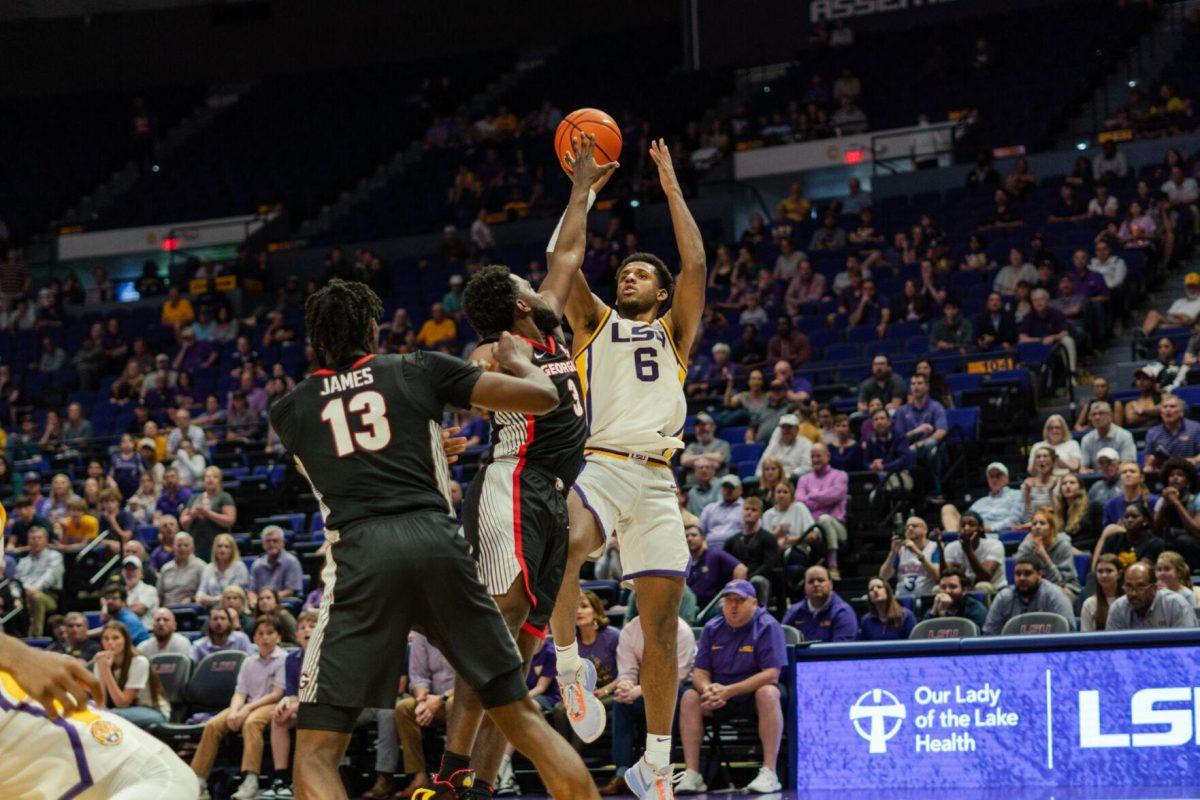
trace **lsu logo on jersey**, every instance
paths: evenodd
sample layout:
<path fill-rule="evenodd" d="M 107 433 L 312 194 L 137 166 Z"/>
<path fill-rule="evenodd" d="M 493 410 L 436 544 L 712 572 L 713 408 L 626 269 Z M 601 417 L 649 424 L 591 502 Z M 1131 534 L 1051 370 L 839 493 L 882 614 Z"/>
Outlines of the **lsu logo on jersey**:
<path fill-rule="evenodd" d="M 628 337 L 622 335 L 618 321 L 613 321 L 610 326 L 611 340 L 615 343 L 627 343 L 657 340 L 661 346 L 666 346 L 666 337 L 663 331 L 648 324 L 641 324 L 633 326 Z"/>
<path fill-rule="evenodd" d="M 92 722 L 88 729 L 90 734 L 100 745 L 107 746 L 115 746 L 120 744 L 123 739 L 123 734 L 120 728 L 115 724 L 106 720 L 101 719 Z"/>

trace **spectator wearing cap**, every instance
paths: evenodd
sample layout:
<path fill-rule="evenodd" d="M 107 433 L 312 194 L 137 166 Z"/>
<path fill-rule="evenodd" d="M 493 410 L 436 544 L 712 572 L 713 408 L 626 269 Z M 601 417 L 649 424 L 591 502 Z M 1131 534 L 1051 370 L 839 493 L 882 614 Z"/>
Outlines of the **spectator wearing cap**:
<path fill-rule="evenodd" d="M 780 315 L 777 320 L 776 334 L 769 339 L 767 349 L 767 357 L 770 362 L 786 361 L 794 368 L 800 368 L 811 360 L 811 344 L 807 336 L 801 332 L 794 329 L 791 318 L 786 315 Z"/>
<path fill-rule="evenodd" d="M 1163 326 L 1178 326 L 1191 327 L 1200 315 L 1200 273 L 1190 272 L 1184 278 L 1184 296 L 1174 301 L 1168 309 L 1165 315 L 1153 309 L 1148 312 L 1142 326 L 1143 335 L 1148 336 L 1156 329 Z"/>
<path fill-rule="evenodd" d="M 24 474 L 23 490 L 26 497 L 31 501 L 35 516 L 49 520 L 52 504 L 51 498 L 43 494 L 43 478 L 39 472 L 30 470 Z"/>
<path fill-rule="evenodd" d="M 1038 343 L 1051 346 L 1061 343 L 1066 352 L 1069 369 L 1073 375 L 1076 365 L 1076 344 L 1070 333 L 1066 317 L 1062 312 L 1051 306 L 1049 293 L 1042 289 L 1036 289 L 1030 293 L 1031 310 L 1020 323 L 1019 343 Z"/>
<path fill-rule="evenodd" d="M 693 470 L 694 484 L 687 489 L 686 510 L 692 514 L 698 516 L 703 513 L 704 508 L 708 505 L 719 500 L 721 491 L 719 481 L 715 479 L 715 469 L 713 460 L 706 455 L 696 458 L 693 462 Z"/>
<path fill-rule="evenodd" d="M 1011 350 L 1015 346 L 1018 338 L 1017 323 L 1011 311 L 1005 309 L 1003 296 L 998 292 L 993 291 L 988 295 L 984 311 L 976 319 L 974 324 L 976 339 L 975 343 L 982 351 L 1000 347 Z"/>
<path fill-rule="evenodd" d="M 1128 630 L 1174 628 L 1192 628 L 1197 626 L 1196 613 L 1189 602 L 1181 595 L 1157 585 L 1152 567 L 1144 562 L 1136 562 L 1125 568 L 1124 581 L 1124 595 L 1116 599 L 1109 610 L 1105 630 Z"/>
<path fill-rule="evenodd" d="M 1086 474 L 1098 470 L 1098 457 L 1103 450 L 1111 450 L 1115 454 L 1114 459 L 1118 461 L 1136 461 L 1137 454 L 1135 441 L 1131 433 L 1115 423 L 1112 407 L 1107 401 L 1099 401 L 1092 404 L 1088 414 L 1088 420 L 1092 429 L 1084 435 L 1079 445 L 1081 460 L 1081 471 Z"/>
<path fill-rule="evenodd" d="M 756 468 L 756 475 L 761 479 L 764 460 L 771 458 L 779 460 L 783 466 L 786 474 L 793 477 L 805 474 L 811 471 L 812 467 L 811 453 L 813 445 L 809 439 L 799 435 L 800 420 L 797 415 L 789 413 L 781 416 L 767 446 L 764 450 Z"/>
<path fill-rule="evenodd" d="M 1163 396 L 1160 390 L 1160 382 L 1161 364 L 1149 363 L 1137 369 L 1132 377 L 1139 396 L 1124 403 L 1124 425 L 1128 428 L 1139 428 L 1153 425 L 1160 421 L 1160 404 Z"/>
<path fill-rule="evenodd" d="M 1185 417 L 1186 409 L 1182 399 L 1172 394 L 1165 394 L 1162 399 L 1160 406 L 1161 423 L 1151 428 L 1147 433 L 1144 445 L 1145 467 L 1146 471 L 1157 471 L 1168 458 L 1185 458 L 1195 465 L 1200 459 L 1200 424 Z"/>
<path fill-rule="evenodd" d="M 702 457 L 707 458 L 712 464 L 717 475 L 724 475 L 728 470 L 732 455 L 730 443 L 716 436 L 717 428 L 715 421 L 709 414 L 702 412 L 695 417 L 695 438 L 685 449 L 681 456 L 680 464 L 689 474 L 694 470 L 696 460 Z"/>
<path fill-rule="evenodd" d="M 181 655 L 191 659 L 192 644 L 189 640 L 177 631 L 177 622 L 173 611 L 167 608 L 159 608 L 153 613 L 151 621 L 151 636 L 145 640 L 136 648 L 138 653 L 148 658 L 165 653 Z"/>
<path fill-rule="evenodd" d="M 463 305 L 463 290 L 464 280 L 462 274 L 452 274 L 448 280 L 448 290 L 444 295 L 442 299 L 442 306 L 446 314 L 457 317 L 461 312 Z"/>
<path fill-rule="evenodd" d="M 1096 472 L 1099 478 L 1090 484 L 1087 494 L 1089 501 L 1098 503 L 1104 506 L 1112 499 L 1122 494 L 1122 488 L 1120 478 L 1120 464 L 1124 462 L 1114 448 L 1103 448 L 1096 455 Z"/>
<path fill-rule="evenodd" d="M 743 505 L 741 480 L 735 475 L 726 475 L 718 481 L 721 488 L 721 498 L 705 507 L 700 516 L 699 527 L 704 532 L 710 546 L 721 547 L 727 539 L 739 533 L 743 526 Z"/>
<path fill-rule="evenodd" d="M 858 635 L 858 622 L 851 605 L 833 590 L 833 582 L 827 569 L 821 565 L 812 565 L 804 572 L 804 599 L 790 607 L 783 616 L 783 624 L 793 626 L 800 630 L 806 642 L 839 642 L 854 641 Z"/>
<path fill-rule="evenodd" d="M 973 323 L 961 314 L 960 302 L 948 295 L 943 303 L 943 317 L 933 324 L 929 336 L 929 349 L 936 351 L 953 351 L 964 352 L 975 344 L 975 332 Z"/>
<path fill-rule="evenodd" d="M 812 471 L 802 476 L 796 483 L 795 499 L 807 507 L 824 534 L 828 550 L 826 558 L 832 580 L 840 579 L 838 567 L 837 550 L 847 538 L 845 523 L 848 494 L 848 474 L 830 466 L 828 448 L 822 444 L 815 444 L 811 451 Z"/>
<path fill-rule="evenodd" d="M 1062 589 L 1042 577 L 1046 564 L 1037 553 L 1030 553 L 1016 560 L 1014 567 L 1014 584 L 996 595 L 992 602 L 982 631 L 988 635 L 999 635 L 1008 621 L 1021 614 L 1037 612 L 1055 613 L 1070 621 L 1074 615 L 1070 601 Z"/>
<path fill-rule="evenodd" d="M 724 543 L 724 549 L 748 569 L 747 579 L 755 586 L 761 606 L 767 607 L 770 601 L 772 584 L 780 565 L 780 548 L 775 535 L 762 527 L 763 501 L 757 497 L 743 498 L 743 525 L 740 533 L 727 539 Z"/>
<path fill-rule="evenodd" d="M 757 720 L 763 759 L 759 774 L 745 789 L 757 793 L 779 791 L 781 787 L 775 772 L 783 725 L 783 716 L 778 685 L 780 674 L 787 662 L 785 639 L 781 625 L 764 609 L 759 606 L 754 588 L 748 581 L 734 580 L 722 590 L 722 614 L 705 625 L 698 644 L 691 688 L 683 693 L 680 704 L 680 736 L 683 745 L 686 768 L 676 792 L 702 792 L 707 789 L 699 772 L 701 746 L 704 734 L 704 717 L 727 718 L 734 715 L 749 716 Z"/>
<path fill-rule="evenodd" d="M 143 581 L 143 567 L 139 557 L 130 555 L 123 558 L 122 563 L 122 576 L 127 596 L 127 605 L 130 610 L 139 617 L 146 627 L 150 627 L 153 622 L 154 614 L 159 608 L 159 598 L 157 589 Z"/>
<path fill-rule="evenodd" d="M 720 588 L 733 579 L 747 579 L 749 569 L 730 552 L 723 548 L 710 548 L 702 528 L 693 525 L 684 529 L 690 556 L 686 577 L 686 584 L 696 596 L 697 604 L 700 608 L 705 608 L 715 599 Z"/>
<path fill-rule="evenodd" d="M 857 409 L 859 414 L 867 413 L 871 400 L 878 398 L 889 411 L 896 411 L 905 401 L 907 392 L 903 379 L 893 371 L 890 359 L 886 354 L 876 354 L 872 360 L 871 375 L 858 385 Z"/>
<path fill-rule="evenodd" d="M 639 616 L 622 626 L 617 647 L 618 678 L 609 712 L 612 717 L 612 756 L 616 770 L 612 782 L 602 790 L 602 794 L 628 794 L 628 789 L 623 777 L 634 762 L 634 741 L 639 724 L 644 725 L 645 713 L 643 694 L 640 678 L 644 651 L 644 637 Z M 677 624 L 676 658 L 678 686 L 686 685 L 691 675 L 696 653 L 696 641 L 692 629 L 680 618 Z M 553 658 L 553 646 L 548 642 L 546 648 Z"/>
<path fill-rule="evenodd" d="M 971 620 L 982 630 L 986 624 L 987 610 L 984 604 L 969 594 L 969 580 L 959 567 L 948 563 L 942 570 L 939 579 L 939 587 L 928 612 L 924 616 L 925 620 L 947 617 L 959 617 Z M 1001 566 L 1000 573 L 1005 572 Z"/>
<path fill-rule="evenodd" d="M 303 589 L 303 572 L 300 562 L 296 556 L 284 550 L 284 533 L 281 527 L 269 524 L 262 532 L 262 542 L 264 554 L 255 559 L 250 570 L 250 590 L 256 593 L 265 588 L 275 589 L 281 597 L 301 596 Z"/>
<path fill-rule="evenodd" d="M 910 388 L 911 400 L 897 410 L 893 421 L 896 434 L 906 440 L 913 455 L 915 466 L 923 471 L 929 482 L 932 498 L 936 503 L 942 494 L 941 475 L 945 468 L 945 450 L 942 443 L 948 433 L 947 415 L 943 405 L 930 397 L 929 379 L 925 375 L 917 373 L 910 378 Z"/>
<path fill-rule="evenodd" d="M 788 384 L 777 378 L 770 381 L 766 403 L 750 411 L 750 421 L 746 434 L 746 443 L 758 442 L 765 446 L 770 440 L 781 417 L 790 412 L 794 405 L 788 398 Z"/>
<path fill-rule="evenodd" d="M 50 532 L 53 527 L 49 520 L 36 512 L 34 503 L 27 495 L 17 499 L 14 505 L 14 512 L 10 519 L 5 536 L 5 551 L 16 553 L 24 553 L 28 551 L 28 532 L 36 526 Z"/>

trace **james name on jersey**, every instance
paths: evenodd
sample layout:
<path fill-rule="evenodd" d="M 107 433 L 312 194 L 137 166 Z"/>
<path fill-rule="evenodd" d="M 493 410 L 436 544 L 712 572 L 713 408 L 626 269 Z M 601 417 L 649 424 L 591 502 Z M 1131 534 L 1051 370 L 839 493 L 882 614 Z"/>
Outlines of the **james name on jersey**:
<path fill-rule="evenodd" d="M 326 376 L 323 380 L 322 397 L 330 394 L 373 384 L 375 379 L 369 366 L 353 371 Z"/>

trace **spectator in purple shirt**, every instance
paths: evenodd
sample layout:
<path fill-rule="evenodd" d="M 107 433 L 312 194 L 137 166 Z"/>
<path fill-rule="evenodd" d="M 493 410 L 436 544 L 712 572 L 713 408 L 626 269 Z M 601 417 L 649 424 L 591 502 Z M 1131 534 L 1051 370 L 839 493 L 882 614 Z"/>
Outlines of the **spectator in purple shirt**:
<path fill-rule="evenodd" d="M 255 559 L 250 570 L 250 590 L 256 593 L 265 588 L 274 588 L 281 597 L 301 596 L 303 589 L 303 572 L 298 557 L 284 550 L 284 532 L 278 525 L 269 525 L 262 531 L 262 542 L 264 554 Z"/>
<path fill-rule="evenodd" d="M 159 543 L 150 554 L 150 563 L 156 573 L 161 571 L 163 566 L 174 559 L 174 542 L 175 536 L 180 530 L 177 519 L 173 515 L 167 514 L 160 518 L 158 530 L 158 539 Z"/>
<path fill-rule="evenodd" d="M 930 500 L 939 504 L 943 504 L 941 481 L 946 462 L 945 449 L 942 443 L 948 433 L 947 415 L 944 407 L 929 395 L 929 380 L 923 375 L 915 373 L 910 379 L 910 401 L 897 410 L 893 423 L 895 434 L 907 442 L 916 467 L 922 471 L 931 488 Z"/>
<path fill-rule="evenodd" d="M 805 572 L 805 599 L 789 608 L 783 617 L 783 624 L 795 627 L 801 631 L 805 641 L 826 642 L 837 642 L 854 641 L 858 634 L 858 624 L 854 611 L 846 601 L 833 591 L 833 583 L 827 569 L 820 565 L 814 565 Z"/>
<path fill-rule="evenodd" d="M 870 607 L 860 620 L 858 639 L 866 641 L 902 640 L 907 638 L 917 623 L 913 612 L 900 604 L 895 595 L 890 583 L 877 577 L 870 580 L 868 587 L 868 600 Z"/>
<path fill-rule="evenodd" d="M 710 548 L 704 533 L 697 525 L 685 527 L 685 534 L 691 557 L 687 571 L 686 584 L 696 594 L 698 606 L 704 610 L 716 597 L 719 589 L 733 579 L 746 579 L 748 572 L 748 568 L 734 556 L 722 548 Z"/>
<path fill-rule="evenodd" d="M 1030 294 L 1031 310 L 1020 323 L 1019 343 L 1037 343 L 1052 346 L 1060 342 L 1066 351 L 1070 371 L 1074 374 L 1076 362 L 1076 348 L 1074 339 L 1071 337 L 1067 320 L 1063 313 L 1050 305 L 1049 293 L 1042 289 L 1036 289 Z"/>
<path fill-rule="evenodd" d="M 556 657 L 555 649 L 552 641 L 546 640 L 532 659 L 526 682 L 530 691 L 530 695 L 541 707 L 544 713 L 552 710 L 561 700 L 561 694 L 557 680 Z"/>
<path fill-rule="evenodd" d="M 164 515 L 178 516 L 186 506 L 192 495 L 192 490 L 181 485 L 178 471 L 173 466 L 164 470 L 162 477 L 162 490 L 156 505 L 157 512 Z"/>
<path fill-rule="evenodd" d="M 1200 461 L 1200 424 L 1186 418 L 1186 407 L 1183 400 L 1175 395 L 1164 394 L 1160 406 L 1161 423 L 1149 429 L 1144 443 L 1145 471 L 1149 472 L 1158 471 L 1166 460 L 1173 457 L 1188 459 L 1193 465 Z"/>
<path fill-rule="evenodd" d="M 873 438 L 864 444 L 863 461 L 865 467 L 878 473 L 890 473 L 907 469 L 911 462 L 911 452 L 903 439 L 895 434 L 891 419 L 886 410 L 878 409 L 872 416 Z"/>
<path fill-rule="evenodd" d="M 253 649 L 249 639 L 243 631 L 235 630 L 232 620 L 232 612 L 224 608 L 217 607 L 210 610 L 208 620 L 205 626 L 206 636 L 193 643 L 191 658 L 197 665 L 210 654 L 225 650 L 236 650 L 247 653 Z"/>
<path fill-rule="evenodd" d="M 189 373 L 193 375 L 199 370 L 213 366 L 216 362 L 218 355 L 210 341 L 197 341 L 194 330 L 189 326 L 181 330 L 180 339 L 181 346 L 172 363 L 172 369 L 180 373 Z"/>
<path fill-rule="evenodd" d="M 726 719 L 736 716 L 757 719 L 763 758 L 758 775 L 745 789 L 755 793 L 773 792 L 782 789 L 775 771 L 783 725 L 783 715 L 778 684 L 781 671 L 786 665 L 786 645 L 782 627 L 766 610 L 759 607 L 755 588 L 746 580 L 733 580 L 723 588 L 723 614 L 705 625 L 698 644 L 691 688 L 682 694 L 680 706 L 680 736 L 683 745 L 686 770 L 676 789 L 678 793 L 706 791 L 706 787 L 699 772 L 701 746 L 704 733 L 704 716 Z"/>

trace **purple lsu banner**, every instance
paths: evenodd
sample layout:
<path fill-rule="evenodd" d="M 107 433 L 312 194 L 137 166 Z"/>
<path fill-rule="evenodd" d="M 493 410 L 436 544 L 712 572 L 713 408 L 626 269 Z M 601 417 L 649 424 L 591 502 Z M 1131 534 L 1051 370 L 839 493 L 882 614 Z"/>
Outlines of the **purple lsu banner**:
<path fill-rule="evenodd" d="M 798 662 L 794 687 L 796 787 L 805 789 L 959 787 L 1087 787 L 1200 786 L 1200 661 L 1196 647 L 1147 647 L 1134 649 L 1033 651 Z"/>

